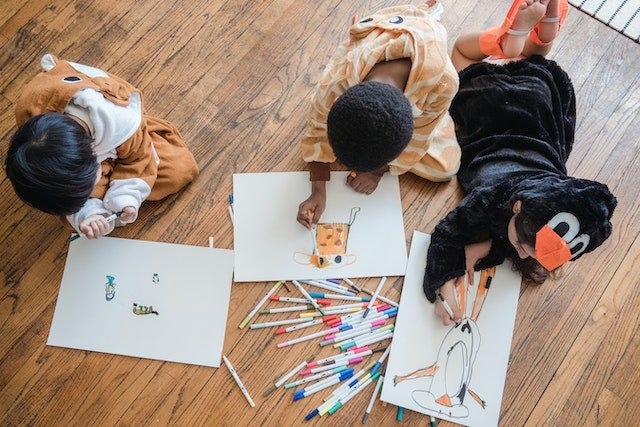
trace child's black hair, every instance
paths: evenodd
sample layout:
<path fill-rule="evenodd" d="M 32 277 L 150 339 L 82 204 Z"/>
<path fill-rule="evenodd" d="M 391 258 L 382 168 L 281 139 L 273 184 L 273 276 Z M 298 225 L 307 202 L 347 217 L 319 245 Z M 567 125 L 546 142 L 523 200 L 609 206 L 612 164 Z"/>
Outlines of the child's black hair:
<path fill-rule="evenodd" d="M 371 81 L 366 81 L 350 88 L 336 100 L 330 110 L 327 121 L 327 130 L 329 142 L 337 159 L 348 168 L 358 172 L 370 172 L 385 166 L 391 161 L 399 156 L 409 143 L 413 134 L 413 117 L 411 105 L 401 90 L 388 84 Z"/>
<path fill-rule="evenodd" d="M 542 284 L 550 276 L 550 272 L 541 265 L 535 258 L 531 257 L 524 259 L 521 258 L 513 246 L 509 252 L 509 256 L 513 263 L 516 270 L 521 272 L 524 278 L 531 281 L 535 284 Z M 525 213 L 521 212 L 515 216 L 514 221 L 515 228 L 519 241 L 535 248 L 536 239 L 536 235 L 539 230 L 532 219 Z"/>
<path fill-rule="evenodd" d="M 24 202 L 44 212 L 57 215 L 68 215 L 78 212 L 88 199 L 95 185 L 99 166 L 92 148 L 92 138 L 82 125 L 69 116 L 59 113 L 47 113 L 31 118 L 18 129 L 12 138 L 6 158 L 6 173 L 12 183 L 16 193 Z"/>

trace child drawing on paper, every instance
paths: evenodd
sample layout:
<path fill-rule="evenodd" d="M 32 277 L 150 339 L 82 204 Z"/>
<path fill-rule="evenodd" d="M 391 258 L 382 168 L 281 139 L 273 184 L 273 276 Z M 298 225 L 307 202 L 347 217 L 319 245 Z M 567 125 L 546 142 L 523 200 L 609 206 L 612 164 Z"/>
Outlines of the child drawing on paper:
<path fill-rule="evenodd" d="M 431 410 L 455 418 L 466 418 L 469 414 L 469 410 L 465 403 L 465 399 L 469 394 L 482 408 L 486 408 L 486 402 L 470 388 L 475 360 L 481 345 L 481 335 L 477 320 L 495 272 L 495 267 L 481 271 L 479 286 L 470 316 L 466 316 L 452 326 L 441 342 L 437 355 L 436 361 L 428 367 L 422 368 L 405 375 L 395 375 L 394 380 L 394 386 L 403 381 L 428 376 L 434 377 L 427 391 L 416 389 L 412 391 L 412 398 L 416 404 L 425 409 Z M 465 313 L 465 307 L 468 291 L 466 282 L 458 287 L 458 297 L 462 312 Z"/>
<path fill-rule="evenodd" d="M 315 228 L 315 235 L 312 229 L 313 246 L 313 253 L 309 254 L 297 251 L 294 255 L 295 262 L 306 265 L 312 265 L 318 268 L 327 268 L 325 267 L 337 268 L 353 264 L 356 260 L 356 255 L 352 254 L 347 254 L 347 243 L 350 227 L 354 223 L 356 216 L 360 211 L 360 207 L 352 207 L 349 218 L 348 223 L 320 223 Z"/>
<path fill-rule="evenodd" d="M 115 294 L 115 277 L 110 275 L 106 275 L 107 283 L 105 283 L 105 297 L 106 301 L 110 301 L 114 298 Z"/>

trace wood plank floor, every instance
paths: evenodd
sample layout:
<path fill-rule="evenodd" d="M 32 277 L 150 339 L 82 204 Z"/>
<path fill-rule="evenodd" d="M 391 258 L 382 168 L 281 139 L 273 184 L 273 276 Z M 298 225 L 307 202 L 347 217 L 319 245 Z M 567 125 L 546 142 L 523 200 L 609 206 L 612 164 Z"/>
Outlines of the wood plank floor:
<path fill-rule="evenodd" d="M 26 82 L 39 70 L 39 57 L 48 52 L 73 61 L 95 65 L 124 77 L 144 91 L 148 112 L 175 122 L 191 146 L 202 171 L 198 179 L 183 192 L 161 202 L 145 203 L 136 224 L 115 231 L 111 236 L 206 246 L 211 235 L 217 247 L 233 248 L 232 228 L 225 208 L 233 173 L 304 170 L 297 144 L 304 130 L 308 96 L 337 43 L 344 39 L 351 18 L 401 1 L 347 0 L 108 1 L 33 0 L 0 2 L 0 136 L 4 152 L 14 128 L 13 105 Z M 538 287 L 522 287 L 499 424 L 506 426 L 637 425 L 640 406 L 640 153 L 640 46 L 573 8 L 550 56 L 561 64 L 572 78 L 577 92 L 578 124 L 575 146 L 568 167 L 571 174 L 607 183 L 618 198 L 613 235 L 599 250 L 564 268 L 561 278 Z M 225 368 L 215 369 L 45 346 L 66 256 L 68 232 L 55 219 L 22 205 L 2 171 L 0 177 L 0 425 L 257 425 L 276 426 L 305 424 L 303 416 L 322 401 L 319 395 L 292 404 L 291 395 L 280 390 L 263 399 L 262 394 L 273 380 L 311 354 L 311 345 L 276 349 L 272 330 L 241 330 L 236 326 L 272 284 L 233 284 L 224 348 L 258 405 L 250 409 Z M 462 194 L 455 183 L 433 184 L 408 175 L 400 178 L 407 243 L 414 229 L 430 233 L 438 220 L 454 207 Z M 446 0 L 443 20 L 452 42 L 459 33 L 499 23 L 509 5 L 508 0 Z M 329 419 L 325 417 L 307 424 L 358 425 L 371 392 L 365 392 Z M 394 406 L 377 404 L 370 418 L 370 425 L 396 425 Z M 428 426 L 428 418 L 406 410 L 403 424 Z M 391 278 L 386 296 L 399 298 L 403 278 Z"/>

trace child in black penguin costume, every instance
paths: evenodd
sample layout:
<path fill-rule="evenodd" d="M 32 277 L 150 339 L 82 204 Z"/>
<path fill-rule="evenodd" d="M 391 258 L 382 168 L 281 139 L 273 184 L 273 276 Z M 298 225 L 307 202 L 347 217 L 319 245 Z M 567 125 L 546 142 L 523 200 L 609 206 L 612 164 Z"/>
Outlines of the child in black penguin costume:
<path fill-rule="evenodd" d="M 462 153 L 458 179 L 467 196 L 436 227 L 431 236 L 423 287 L 428 300 L 436 303 L 436 312 L 446 325 L 462 317 L 454 296 L 455 286 L 466 274 L 500 264 L 508 257 L 512 258 L 524 277 L 542 283 L 550 271 L 595 249 L 612 234 L 610 219 L 617 201 L 605 184 L 567 176 L 566 162 L 573 146 L 575 125 L 575 98 L 571 80 L 558 64 L 544 58 L 559 29 L 565 0 L 515 0 L 503 27 L 506 31 L 495 38 L 495 45 L 489 50 L 486 45 L 487 34 L 496 34 L 495 27 L 480 34 L 462 35 L 455 43 L 452 54 L 453 63 L 460 74 L 460 88 L 450 107 Z M 488 51 L 498 52 L 498 57 L 512 56 L 506 52 L 521 54 L 521 58 L 501 65 L 484 62 Z M 451 306 L 454 316 L 447 314 L 438 295 Z"/>

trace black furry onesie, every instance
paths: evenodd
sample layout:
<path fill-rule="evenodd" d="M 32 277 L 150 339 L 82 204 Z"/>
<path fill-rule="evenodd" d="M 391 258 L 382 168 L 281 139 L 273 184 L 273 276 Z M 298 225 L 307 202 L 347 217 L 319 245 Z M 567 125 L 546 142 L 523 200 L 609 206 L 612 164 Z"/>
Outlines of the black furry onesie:
<path fill-rule="evenodd" d="M 566 162 L 573 145 L 576 109 L 573 87 L 567 74 L 554 62 L 538 56 L 501 65 L 480 63 L 469 66 L 460 73 L 460 88 L 450 107 L 450 113 L 456 125 L 456 134 L 463 152 L 458 179 L 467 196 L 436 227 L 431 237 L 423 287 L 428 300 L 434 303 L 436 290 L 447 281 L 466 274 L 464 245 L 492 239 L 489 255 L 478 262 L 474 269 L 479 270 L 500 264 L 513 249 L 507 237 L 507 226 L 512 214 L 512 205 L 519 199 L 536 205 L 536 222 L 541 228 L 556 212 L 567 211 L 577 216 L 582 233 L 589 234 L 588 244 L 571 249 L 574 259 L 600 245 L 611 233 L 610 218 L 616 202 L 605 185 L 591 181 L 568 177 L 566 173 Z"/>

